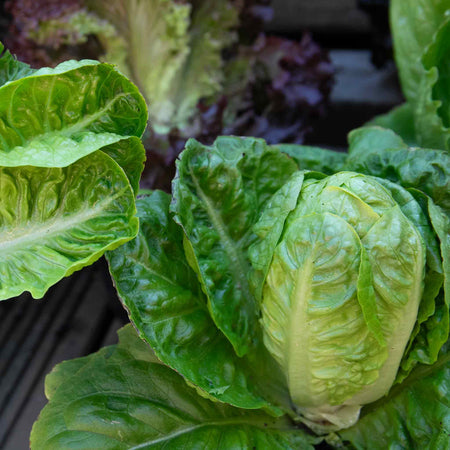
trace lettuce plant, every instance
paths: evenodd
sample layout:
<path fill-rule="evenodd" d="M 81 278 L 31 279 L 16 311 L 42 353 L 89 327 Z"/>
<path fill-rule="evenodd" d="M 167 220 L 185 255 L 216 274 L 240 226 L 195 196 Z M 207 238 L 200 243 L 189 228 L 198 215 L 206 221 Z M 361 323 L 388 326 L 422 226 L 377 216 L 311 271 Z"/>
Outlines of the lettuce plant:
<path fill-rule="evenodd" d="M 32 448 L 222 448 L 311 448 L 323 441 L 336 448 L 445 448 L 449 431 L 449 278 L 449 188 L 450 157 L 445 151 L 410 148 L 392 131 L 373 126 L 351 132 L 349 155 L 294 145 L 270 146 L 258 138 L 219 137 L 210 148 L 190 139 L 179 158 L 172 196 L 160 191 L 143 191 L 137 201 L 140 229 L 136 238 L 107 255 L 116 289 L 138 333 L 129 326 L 120 332 L 120 343 L 84 358 L 62 363 L 47 377 L 46 392 L 49 400 L 31 434 Z"/>
<path fill-rule="evenodd" d="M 133 238 L 139 229 L 136 215 L 135 198 L 145 157 L 145 152 L 139 138 L 144 130 L 147 118 L 145 102 L 135 86 L 110 65 L 89 60 L 64 62 L 53 69 L 47 68 L 35 70 L 13 58 L 0 43 L 0 126 L 0 301 L 28 291 L 36 298 L 42 297 L 49 287 L 65 276 L 94 262 L 107 250 L 112 249 Z"/>

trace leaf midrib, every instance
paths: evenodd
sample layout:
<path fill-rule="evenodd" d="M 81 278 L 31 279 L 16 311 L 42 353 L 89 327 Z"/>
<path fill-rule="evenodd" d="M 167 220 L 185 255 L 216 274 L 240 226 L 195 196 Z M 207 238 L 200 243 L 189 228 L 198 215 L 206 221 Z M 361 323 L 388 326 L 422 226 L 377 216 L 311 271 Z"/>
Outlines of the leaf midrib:
<path fill-rule="evenodd" d="M 233 280 L 238 280 L 238 284 L 241 286 L 246 299 L 252 299 L 252 297 L 245 274 L 248 273 L 249 269 L 245 263 L 245 259 L 242 255 L 242 252 L 238 251 L 232 240 L 226 232 L 226 227 L 222 220 L 222 219 L 213 206 L 209 198 L 202 189 L 198 180 L 193 172 L 192 167 L 190 167 L 190 173 L 196 189 L 200 198 L 206 206 L 206 211 L 219 237 L 223 247 L 230 260 L 231 264 L 229 266 L 233 275 Z"/>
<path fill-rule="evenodd" d="M 4 240 L 5 233 L 0 234 L 0 253 L 4 256 L 7 251 L 12 252 L 16 247 L 22 248 L 33 242 L 38 241 L 45 242 L 54 236 L 59 234 L 72 228 L 78 224 L 83 223 L 97 216 L 99 212 L 106 209 L 109 204 L 119 197 L 126 191 L 127 187 L 124 187 L 113 196 L 101 201 L 96 206 L 87 209 L 85 208 L 81 211 L 71 215 L 65 219 L 59 214 L 56 219 L 61 220 L 55 220 L 50 224 L 47 222 L 40 222 L 39 226 L 25 229 L 21 228 L 23 232 L 18 236 L 12 228 L 13 235 L 13 239 L 9 239 Z M 11 229 L 7 230 L 7 234 Z"/>
<path fill-rule="evenodd" d="M 105 106 L 93 114 L 85 116 L 84 118 L 74 124 L 58 130 L 49 130 L 43 133 L 35 135 L 24 140 L 24 141 L 21 147 L 25 148 L 37 139 L 45 139 L 55 134 L 70 138 L 71 137 L 78 132 L 82 131 L 87 127 L 93 123 L 110 109 L 114 103 L 120 99 L 129 95 L 129 93 L 125 92 L 115 96 L 115 97 L 105 104 Z M 3 138 L 4 148 L 2 151 L 11 152 L 18 146 L 11 147 Z M 21 135 L 15 127 L 11 125 L 8 125 L 16 132 Z M 48 128 L 46 123 L 43 128 Z"/>

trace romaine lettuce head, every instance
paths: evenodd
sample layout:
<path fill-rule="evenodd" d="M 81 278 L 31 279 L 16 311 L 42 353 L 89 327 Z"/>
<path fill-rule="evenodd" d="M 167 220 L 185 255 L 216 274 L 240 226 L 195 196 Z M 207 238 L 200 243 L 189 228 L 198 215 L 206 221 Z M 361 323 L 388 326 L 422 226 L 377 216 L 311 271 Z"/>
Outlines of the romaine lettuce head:
<path fill-rule="evenodd" d="M 264 343 L 284 371 L 292 400 L 297 410 L 312 427 L 323 424 L 332 429 L 346 428 L 356 422 L 362 405 L 373 402 L 386 394 L 393 384 L 417 317 L 419 305 L 423 294 L 426 257 L 426 248 L 420 230 L 404 213 L 390 191 L 373 177 L 353 172 L 341 172 L 328 177 L 312 172 L 301 172 L 295 174 L 268 204 L 255 228 L 260 238 L 249 251 L 255 269 L 253 284 L 260 300 Z M 286 209 L 286 197 L 294 195 L 295 207 Z"/>

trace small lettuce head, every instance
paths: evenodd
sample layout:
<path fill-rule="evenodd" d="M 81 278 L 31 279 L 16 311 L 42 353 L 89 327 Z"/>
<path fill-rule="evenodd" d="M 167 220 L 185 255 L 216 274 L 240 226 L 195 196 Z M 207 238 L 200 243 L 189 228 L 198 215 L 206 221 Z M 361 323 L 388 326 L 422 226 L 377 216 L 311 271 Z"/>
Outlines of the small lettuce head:
<path fill-rule="evenodd" d="M 424 284 L 425 246 L 420 230 L 404 213 L 390 191 L 374 177 L 351 172 L 342 172 L 328 177 L 312 172 L 297 172 L 268 204 L 254 230 L 261 239 L 252 246 L 250 254 L 255 270 L 252 281 L 261 303 L 263 336 L 265 345 L 284 371 L 292 400 L 296 408 L 313 427 L 324 424 L 333 429 L 348 427 L 356 422 L 362 405 L 373 402 L 387 393 L 394 382 L 403 355 L 416 321 Z"/>

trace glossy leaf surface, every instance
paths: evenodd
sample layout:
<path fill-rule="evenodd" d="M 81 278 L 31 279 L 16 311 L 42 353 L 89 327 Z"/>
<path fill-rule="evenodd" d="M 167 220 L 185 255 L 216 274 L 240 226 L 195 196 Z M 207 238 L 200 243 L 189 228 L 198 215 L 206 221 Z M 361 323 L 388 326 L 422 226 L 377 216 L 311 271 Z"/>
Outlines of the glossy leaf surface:
<path fill-rule="evenodd" d="M 48 391 L 49 401 L 33 428 L 31 439 L 31 448 L 40 450 L 53 449 L 148 449 L 178 448 L 207 449 L 225 448 L 248 449 L 258 448 L 289 449 L 294 448 L 313 449 L 313 443 L 320 441 L 293 427 L 287 418 L 274 419 L 261 411 L 249 411 L 210 401 L 200 396 L 195 389 L 188 387 L 182 377 L 156 359 L 151 350 L 137 336 L 130 325 L 120 332 L 120 345 L 107 348 L 76 363 L 70 362 L 62 363 L 48 377 L 47 384 L 53 386 Z"/>
<path fill-rule="evenodd" d="M 264 359 L 264 348 L 259 351 L 254 363 L 245 358 L 237 357 L 231 344 L 214 323 L 208 311 L 206 299 L 195 272 L 188 264 L 183 246 L 183 232 L 169 214 L 170 195 L 158 191 L 137 200 L 140 229 L 137 238 L 107 255 L 112 275 L 120 297 L 143 338 L 150 343 L 160 359 L 212 397 L 230 404 L 251 409 L 260 408 L 272 409 L 269 399 L 274 396 L 270 391 L 274 391 L 287 399 L 288 395 L 279 384 L 270 379 L 277 371 L 267 354 Z"/>
<path fill-rule="evenodd" d="M 229 339 L 239 356 L 244 355 L 257 344 L 258 334 L 257 326 L 258 308 L 249 286 L 248 277 L 250 266 L 246 251 L 255 238 L 251 228 L 258 219 L 264 205 L 296 169 L 294 162 L 277 150 L 268 147 L 263 140 L 248 138 L 223 137 L 217 139 L 213 147 L 208 148 L 193 140 L 189 140 L 177 166 L 177 175 L 173 183 L 173 209 L 177 221 L 181 224 L 195 255 L 197 270 L 208 299 L 208 307 L 215 323 Z"/>
<path fill-rule="evenodd" d="M 147 112 L 145 104 L 136 87 L 110 65 L 87 60 L 79 62 L 69 61 L 61 64 L 54 69 L 41 69 L 24 78 L 19 79 L 0 87 L 0 166 L 18 166 L 31 165 L 39 167 L 64 167 L 106 145 L 112 144 L 127 136 L 141 136 L 147 122 Z"/>

